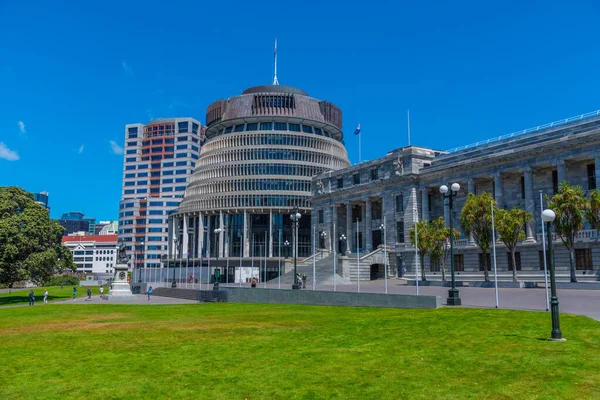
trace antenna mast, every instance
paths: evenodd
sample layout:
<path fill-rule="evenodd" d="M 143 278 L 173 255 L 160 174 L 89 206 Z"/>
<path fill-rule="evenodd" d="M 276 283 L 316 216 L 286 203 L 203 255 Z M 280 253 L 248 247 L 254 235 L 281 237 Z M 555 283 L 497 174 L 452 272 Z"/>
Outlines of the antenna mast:
<path fill-rule="evenodd" d="M 410 129 L 410 110 L 407 110 L 407 117 L 408 127 L 407 125 L 408 131 L 408 146 L 412 145 L 411 144 Z"/>
<path fill-rule="evenodd" d="M 273 85 L 279 85 L 279 83 L 277 77 L 277 39 L 275 39 L 274 52 L 274 74 Z"/>

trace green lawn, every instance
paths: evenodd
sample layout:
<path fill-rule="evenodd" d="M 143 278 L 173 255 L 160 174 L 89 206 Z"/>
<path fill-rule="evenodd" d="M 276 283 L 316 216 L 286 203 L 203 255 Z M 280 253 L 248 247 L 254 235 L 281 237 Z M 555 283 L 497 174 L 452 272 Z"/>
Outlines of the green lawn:
<path fill-rule="evenodd" d="M 73 304 L 0 309 L 0 334 L 3 340 L 0 350 L 0 399 L 106 399 L 110 398 L 307 399 L 600 399 L 600 323 L 586 317 L 563 315 L 562 325 L 566 343 L 553 343 L 544 340 L 551 332 L 549 313 L 480 309 L 453 309 L 421 310 L 233 304 L 211 304 L 166 306 L 82 305 Z"/>
<path fill-rule="evenodd" d="M 43 299 L 45 288 L 49 291 L 48 301 L 65 300 L 72 299 L 73 286 L 64 286 L 62 289 L 59 285 L 55 287 L 41 288 L 34 288 L 35 300 L 35 306 L 39 305 L 43 305 Z M 0 306 L 23 304 L 28 304 L 29 300 L 28 296 L 31 289 L 16 289 L 9 293 L 4 293 L 0 294 Z M 87 296 L 87 286 L 77 286 L 77 298 L 83 298 Z M 91 288 L 93 295 L 99 295 L 99 287 L 91 286 Z M 108 291 L 108 286 L 105 286 L 105 295 Z"/>

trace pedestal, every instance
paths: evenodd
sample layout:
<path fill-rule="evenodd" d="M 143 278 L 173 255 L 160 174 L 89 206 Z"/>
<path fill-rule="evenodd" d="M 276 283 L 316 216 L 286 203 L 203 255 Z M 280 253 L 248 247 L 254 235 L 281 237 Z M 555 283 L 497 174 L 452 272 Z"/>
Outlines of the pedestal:
<path fill-rule="evenodd" d="M 127 264 L 117 264 L 115 267 L 115 273 L 113 282 L 110 290 L 108 294 L 109 299 L 112 298 L 130 298 L 134 296 L 131 291 L 130 285 L 127 280 L 128 266 Z"/>

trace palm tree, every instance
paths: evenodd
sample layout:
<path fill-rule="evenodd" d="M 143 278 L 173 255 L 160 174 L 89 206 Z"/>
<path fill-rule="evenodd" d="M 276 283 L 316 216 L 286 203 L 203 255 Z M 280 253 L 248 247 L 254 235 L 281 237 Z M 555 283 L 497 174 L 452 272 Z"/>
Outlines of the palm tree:
<path fill-rule="evenodd" d="M 421 280 L 426 281 L 424 262 L 425 255 L 429 253 L 432 247 L 430 231 L 428 222 L 421 220 L 415 224 L 417 228 L 418 234 L 418 241 L 417 245 L 420 255 L 419 253 L 421 268 Z M 415 245 L 415 226 L 413 226 L 409 232 L 410 239 L 412 244 Z"/>
<path fill-rule="evenodd" d="M 482 251 L 483 255 L 484 273 L 485 281 L 488 282 L 490 281 L 487 255 L 490 249 L 492 238 L 491 202 L 493 202 L 493 206 L 496 211 L 497 204 L 490 194 L 484 192 L 480 195 L 469 194 L 466 203 L 461 212 L 460 219 L 460 224 L 463 231 L 467 236 L 472 235 L 475 242 Z"/>
<path fill-rule="evenodd" d="M 495 217 L 495 227 L 499 235 L 500 240 L 504 243 L 510 253 L 512 264 L 513 278 L 513 282 L 518 282 L 516 267 L 516 259 L 515 254 L 517 246 L 520 243 L 526 238 L 525 224 L 531 220 L 532 215 L 523 210 L 516 207 L 509 210 L 501 209 L 497 210 Z"/>

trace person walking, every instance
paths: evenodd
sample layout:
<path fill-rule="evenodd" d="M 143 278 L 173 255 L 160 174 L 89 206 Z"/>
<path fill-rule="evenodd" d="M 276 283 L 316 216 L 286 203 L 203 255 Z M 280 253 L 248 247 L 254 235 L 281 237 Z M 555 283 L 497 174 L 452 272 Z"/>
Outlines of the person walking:
<path fill-rule="evenodd" d="M 47 288 L 44 293 L 44 299 L 43 297 L 44 304 L 47 304 L 48 302 L 48 293 L 49 295 Z"/>
<path fill-rule="evenodd" d="M 152 286 L 150 286 L 147 292 L 148 294 L 148 301 L 152 300 L 151 299 L 152 293 Z"/>
<path fill-rule="evenodd" d="M 88 287 L 87 290 L 87 297 L 86 301 L 91 301 L 91 298 L 92 292 L 90 287 Z"/>
<path fill-rule="evenodd" d="M 103 299 L 104 288 L 102 285 L 100 288 L 100 298 Z"/>
<path fill-rule="evenodd" d="M 75 300 L 77 296 L 77 289 L 75 286 L 73 289 L 73 300 Z"/>
<path fill-rule="evenodd" d="M 34 292 L 32 289 L 29 294 L 29 305 L 31 306 L 35 305 L 34 304 L 35 299 Z"/>
<path fill-rule="evenodd" d="M 251 286 L 252 288 L 256 288 L 257 282 L 257 281 L 256 277 L 253 277 L 251 281 Z"/>

